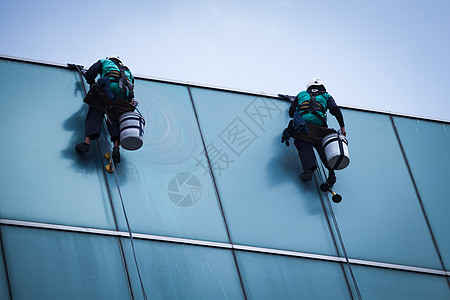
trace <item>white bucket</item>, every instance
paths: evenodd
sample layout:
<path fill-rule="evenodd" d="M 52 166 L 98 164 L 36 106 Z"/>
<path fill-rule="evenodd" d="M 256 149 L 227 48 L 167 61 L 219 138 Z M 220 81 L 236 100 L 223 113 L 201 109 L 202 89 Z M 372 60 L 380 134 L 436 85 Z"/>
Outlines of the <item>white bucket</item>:
<path fill-rule="evenodd" d="M 328 164 L 332 169 L 336 170 L 340 170 L 346 168 L 349 164 L 350 160 L 348 150 L 348 141 L 344 135 L 340 135 L 336 133 L 331 133 L 323 138 L 322 143 L 322 147 L 324 151 Z"/>
<path fill-rule="evenodd" d="M 143 143 L 143 139 L 145 122 L 144 118 L 139 114 L 135 112 L 127 112 L 122 114 L 119 118 L 120 134 L 120 143 L 123 148 L 127 150 L 136 150 L 142 147 Z"/>

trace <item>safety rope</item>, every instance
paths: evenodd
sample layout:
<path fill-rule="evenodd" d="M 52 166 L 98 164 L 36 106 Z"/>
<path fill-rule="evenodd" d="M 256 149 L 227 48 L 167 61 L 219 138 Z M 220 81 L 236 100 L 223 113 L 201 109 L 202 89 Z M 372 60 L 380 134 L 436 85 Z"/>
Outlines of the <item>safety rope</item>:
<path fill-rule="evenodd" d="M 339 242 L 345 258 L 346 264 L 348 266 L 351 277 L 359 300 L 363 299 L 362 298 L 359 288 L 350 263 L 349 260 L 343 239 L 338 225 L 337 220 L 332 207 L 331 202 L 328 195 L 326 195 L 326 201 L 325 201 L 328 207 L 336 232 Z M 319 182 L 316 179 L 316 185 L 318 186 L 320 182 L 325 182 L 326 178 L 326 175 L 325 170 L 323 164 L 320 164 L 322 168 L 318 168 L 318 176 L 320 181 Z M 316 165 L 317 163 L 317 158 L 316 160 Z M 320 194 L 320 190 L 319 188 L 319 192 Z"/>
<path fill-rule="evenodd" d="M 4 267 L 6 280 L 8 288 L 9 299 L 12 300 L 12 293 L 9 275 L 6 259 L 3 243 L 2 233 L 0 227 L 0 251 L 1 257 L 3 261 L 3 265 Z"/>
<path fill-rule="evenodd" d="M 121 238 L 119 236 L 118 241 L 119 245 L 119 249 L 121 254 L 122 261 L 124 265 L 125 272 L 127 279 L 128 285 L 131 295 L 132 300 L 134 300 L 134 296 L 131 283 L 130 276 L 128 270 L 128 266 L 123 249 L 123 246 Z M 105 181 L 108 194 L 108 199 L 109 197 L 110 204 L 113 209 L 112 213 L 116 230 L 119 231 L 119 229 L 117 220 L 116 215 L 114 211 L 114 205 L 112 199 L 111 193 L 107 178 L 107 175 L 105 171 L 103 171 L 104 179 Z M 101 157 L 101 151 L 99 143 L 97 141 L 97 149 Z M 102 166 L 104 169 L 103 161 L 102 159 Z"/>
<path fill-rule="evenodd" d="M 146 300 L 148 299 L 146 294 L 141 275 L 140 269 L 138 264 L 137 259 L 135 248 L 134 241 L 126 210 L 124 202 L 120 188 L 119 182 L 115 166 L 114 161 L 112 157 L 112 153 L 109 148 L 110 147 L 107 147 L 110 154 L 110 160 L 114 176 L 117 189 L 121 203 L 122 209 L 126 223 L 131 243 L 133 255 L 134 260 L 138 275 L 139 280 L 141 287 L 144 299 Z M 108 140 L 104 129 L 103 131 L 104 137 L 107 144 L 108 144 Z"/>
<path fill-rule="evenodd" d="M 134 242 L 128 218 L 126 211 L 125 206 L 121 192 L 117 174 L 116 171 L 114 162 L 110 154 L 110 159 L 117 188 L 122 207 L 122 211 L 123 211 L 127 227 L 130 238 L 132 248 L 133 256 L 139 279 L 144 299 L 148 300 L 143 283 L 139 266 L 137 260 L 135 249 Z M 82 71 L 76 64 L 75 66 L 79 73 L 85 96 L 87 92 L 84 82 Z M 104 137 L 108 146 L 108 144 L 108 142 L 105 131 L 103 130 Z M 108 151 L 111 155 L 112 153 L 108 147 Z M 113 211 L 114 219 L 116 219 L 114 212 Z M 98 150 L 101 156 L 100 149 Z M 112 205 L 112 199 L 110 199 L 111 203 Z M 130 285 L 130 289 L 132 289 L 131 284 Z M 143 115 L 138 111 L 141 116 Z M 128 274 L 127 270 L 124 271 Z M 98 142 L 97 144 L 99 148 Z M 133 296 L 132 294 L 132 298 L 134 298 Z M 116 225 L 117 227 L 117 220 Z M 107 122 L 107 120 L 104 121 Z M 104 179 L 107 180 L 107 178 Z M 121 244 L 120 240 L 119 241 Z M 126 266 L 126 261 L 125 264 Z"/>

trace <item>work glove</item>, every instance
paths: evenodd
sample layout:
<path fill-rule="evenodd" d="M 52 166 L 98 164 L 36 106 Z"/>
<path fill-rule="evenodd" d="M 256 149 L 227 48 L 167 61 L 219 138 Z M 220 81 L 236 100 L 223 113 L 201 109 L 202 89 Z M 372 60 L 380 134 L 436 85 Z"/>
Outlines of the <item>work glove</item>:
<path fill-rule="evenodd" d="M 288 128 L 284 129 L 284 130 L 282 134 L 281 143 L 285 143 L 288 148 L 290 144 L 289 142 L 290 138 L 290 134 Z"/>
<path fill-rule="evenodd" d="M 75 64 L 71 64 L 69 63 L 67 64 L 70 69 L 76 70 L 80 72 L 82 72 L 84 70 L 84 66 Z"/>

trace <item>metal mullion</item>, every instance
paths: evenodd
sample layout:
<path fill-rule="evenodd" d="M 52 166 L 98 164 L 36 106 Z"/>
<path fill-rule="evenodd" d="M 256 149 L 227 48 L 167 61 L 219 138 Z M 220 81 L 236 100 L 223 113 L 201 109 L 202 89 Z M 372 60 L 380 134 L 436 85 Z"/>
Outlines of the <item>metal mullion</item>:
<path fill-rule="evenodd" d="M 394 120 L 392 115 L 389 115 L 390 121 L 401 152 L 409 175 L 414 188 L 415 193 L 417 197 L 421 210 L 423 216 L 427 225 L 428 230 L 440 262 L 443 271 L 446 270 L 440 250 L 435 237 L 428 217 L 422 200 L 415 180 L 408 160 L 402 143 Z M 447 284 L 450 291 L 450 280 L 447 276 Z"/>
<path fill-rule="evenodd" d="M 345 262 L 345 258 L 341 257 L 286 250 L 251 246 L 247 245 L 233 244 L 200 240 L 162 236 L 138 233 L 133 233 L 133 237 L 137 239 L 160 242 L 165 242 L 223 249 L 228 249 L 258 253 L 269 254 L 302 258 L 341 263 Z M 129 238 L 129 233 L 125 232 L 91 228 L 43 223 L 5 219 L 0 219 L 0 225 L 15 226 L 30 228 L 53 230 L 61 231 L 82 233 L 117 237 L 122 238 Z M 403 271 L 450 277 L 450 271 L 446 271 L 434 269 L 403 265 L 349 258 L 351 264 Z"/>
<path fill-rule="evenodd" d="M 191 90 L 188 84 L 187 88 L 192 106 L 194 113 L 204 149 L 210 172 L 213 183 L 216 196 L 221 214 L 225 227 L 228 238 L 231 244 L 233 244 L 228 224 L 226 219 L 216 181 L 215 177 L 207 149 L 205 140 L 201 129 L 199 120 L 197 112 L 191 91 Z M 231 251 L 236 268 L 238 276 L 239 281 L 243 292 L 244 299 L 247 299 L 247 296 L 245 288 L 237 259 L 236 254 L 234 250 Z"/>
<path fill-rule="evenodd" d="M 9 296 L 10 300 L 12 300 L 12 292 L 9 275 L 5 253 L 3 244 L 3 240 L 1 230 L 1 225 L 0 228 L 0 249 L 3 260 L 4 267 L 5 271 L 6 278 L 8 289 Z"/>

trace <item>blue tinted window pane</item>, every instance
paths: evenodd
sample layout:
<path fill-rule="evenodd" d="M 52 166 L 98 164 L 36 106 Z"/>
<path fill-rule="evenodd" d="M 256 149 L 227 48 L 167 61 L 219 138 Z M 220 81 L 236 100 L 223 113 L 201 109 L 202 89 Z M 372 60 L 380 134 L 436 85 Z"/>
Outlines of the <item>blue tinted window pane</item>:
<path fill-rule="evenodd" d="M 83 94 L 77 73 L 64 69 L 10 61 L 0 60 L 0 98 L 2 105 L 0 112 L 0 126 L 2 130 L 2 146 L 0 152 L 0 165 L 2 166 L 0 174 L 0 217 L 5 218 L 113 229 L 114 225 L 98 153 L 95 145 L 88 155 L 82 156 L 77 155 L 74 149 L 75 144 L 84 140 L 84 122 L 86 106 L 82 101 Z"/>
<path fill-rule="evenodd" d="M 5 255 L 10 276 L 13 299 L 127 299 L 131 298 L 117 240 L 116 238 L 110 237 L 36 229 L 2 226 L 2 232 L 4 241 Z"/>
<path fill-rule="evenodd" d="M 244 299 L 242 288 L 239 281 L 237 272 L 231 250 L 188 245 L 140 240 L 135 240 L 136 253 L 146 293 L 149 299 Z M 135 299 L 142 299 L 142 294 L 137 275 L 129 240 L 123 239 L 124 248 L 130 270 L 130 275 L 135 293 Z"/>
<path fill-rule="evenodd" d="M 394 120 L 410 166 L 415 181 L 423 204 L 430 223 L 447 270 L 450 270 L 450 239 L 448 217 L 450 214 L 450 204 L 447 186 L 448 184 L 450 165 L 450 125 L 440 123 L 396 117 Z"/>
<path fill-rule="evenodd" d="M 238 261 L 247 293 L 250 299 L 349 299 L 351 298 L 341 266 L 337 263 L 275 255 L 245 252 L 237 252 Z"/>
<path fill-rule="evenodd" d="M 287 148 L 281 141 L 281 133 L 288 123 L 288 103 L 280 100 L 197 88 L 193 88 L 192 92 L 201 127 L 213 166 L 214 173 L 232 237 L 234 243 L 259 246 L 328 254 L 335 254 L 327 224 L 316 188 L 313 183 L 302 183 L 299 177 L 301 165 L 294 145 Z"/>
<path fill-rule="evenodd" d="M 136 80 L 136 98 L 139 103 L 139 109 L 147 121 L 145 128 L 144 143 L 142 148 L 137 151 L 122 151 L 122 162 L 117 166 L 117 170 L 120 187 L 130 220 L 131 226 L 135 232 L 218 241 L 229 242 L 210 175 L 197 165 L 199 161 L 206 161 L 202 142 L 187 88 L 183 86 Z M 120 204 L 114 176 L 108 174 L 108 178 L 118 216 L 122 216 Z M 126 227 L 121 217 L 120 227 L 123 231 Z"/>
<path fill-rule="evenodd" d="M 385 115 L 348 110 L 344 110 L 348 138 L 349 142 L 350 164 L 346 169 L 337 172 L 337 182 L 334 189 L 342 195 L 343 199 L 341 203 L 333 206 L 348 253 L 350 257 L 408 265 L 432 268 L 440 268 L 440 264 L 418 201 L 391 124 L 389 117 Z M 330 124 L 336 128 L 336 122 L 331 118 Z"/>
<path fill-rule="evenodd" d="M 407 300 L 450 299 L 450 291 L 446 281 L 445 277 L 432 275 L 393 270 L 369 267 L 361 266 L 352 266 L 363 300 L 364 299 L 370 300 L 371 299 L 376 300 L 381 299 L 386 300 L 409 299 Z"/>
<path fill-rule="evenodd" d="M 5 266 L 3 257 L 1 251 L 0 254 L 0 299 L 10 299 L 9 296 L 9 292 L 7 278 L 6 271 L 4 267 Z"/>

